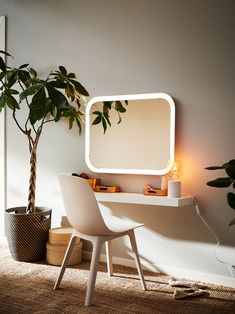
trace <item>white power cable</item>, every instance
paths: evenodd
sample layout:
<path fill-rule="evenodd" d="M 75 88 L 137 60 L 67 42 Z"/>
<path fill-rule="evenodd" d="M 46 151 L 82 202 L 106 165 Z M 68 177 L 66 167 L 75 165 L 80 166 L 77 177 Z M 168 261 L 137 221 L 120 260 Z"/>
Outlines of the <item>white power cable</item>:
<path fill-rule="evenodd" d="M 200 212 L 199 206 L 197 201 L 195 197 L 192 197 L 194 202 L 195 207 L 197 215 L 199 216 L 208 229 L 214 237 L 216 239 L 217 243 L 214 249 L 214 255 L 217 260 L 218 261 L 228 266 L 230 273 L 232 277 L 235 277 L 234 275 L 233 266 L 229 263 L 223 261 L 217 257 L 216 253 L 216 249 L 220 244 L 219 238 L 218 237 L 214 231 L 208 224 L 202 216 Z"/>

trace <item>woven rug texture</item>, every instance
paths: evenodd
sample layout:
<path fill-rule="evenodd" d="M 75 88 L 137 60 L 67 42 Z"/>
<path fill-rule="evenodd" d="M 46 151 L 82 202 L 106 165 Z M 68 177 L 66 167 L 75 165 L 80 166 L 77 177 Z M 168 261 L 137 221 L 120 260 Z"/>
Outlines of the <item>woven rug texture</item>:
<path fill-rule="evenodd" d="M 132 313 L 187 314 L 193 314 L 197 313 L 204 314 L 208 313 L 219 314 L 235 314 L 235 289 L 219 286 L 211 285 L 207 285 L 206 294 L 202 296 L 183 300 L 174 300 L 173 296 L 174 288 L 168 284 L 170 277 L 163 274 L 149 272 L 145 272 L 145 277 L 148 291 L 142 291 L 136 270 L 122 266 L 114 265 L 114 277 L 109 277 L 106 271 L 106 265 L 101 262 L 97 278 L 93 301 L 94 305 L 88 308 L 84 306 L 86 287 L 89 270 L 89 262 L 83 262 L 79 265 L 67 268 L 58 291 L 54 291 L 53 287 L 59 271 L 59 267 L 49 265 L 45 262 L 33 263 L 16 262 L 8 254 L 0 254 L 0 314 L 19 314 L 23 313 L 36 314 L 44 314 L 48 313 L 52 314 L 67 313 L 71 314 L 80 313 Z"/>

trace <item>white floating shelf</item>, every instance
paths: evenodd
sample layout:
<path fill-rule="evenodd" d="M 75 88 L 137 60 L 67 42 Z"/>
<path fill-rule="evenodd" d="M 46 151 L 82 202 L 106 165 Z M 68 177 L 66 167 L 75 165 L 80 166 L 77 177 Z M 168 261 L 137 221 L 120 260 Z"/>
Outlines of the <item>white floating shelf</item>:
<path fill-rule="evenodd" d="M 190 196 L 183 196 L 179 198 L 171 198 L 167 196 L 158 196 L 146 195 L 139 193 L 126 193 L 122 192 L 112 193 L 96 192 L 95 195 L 98 202 L 107 202 L 122 203 L 135 204 L 148 205 L 163 206 L 178 207 L 185 206 L 193 204 L 193 198 Z"/>

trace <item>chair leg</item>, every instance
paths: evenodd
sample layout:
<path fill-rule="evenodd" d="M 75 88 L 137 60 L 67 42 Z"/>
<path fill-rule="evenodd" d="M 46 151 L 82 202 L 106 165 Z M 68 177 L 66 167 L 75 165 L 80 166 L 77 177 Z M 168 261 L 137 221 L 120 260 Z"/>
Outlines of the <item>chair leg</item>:
<path fill-rule="evenodd" d="M 109 240 L 105 242 L 106 251 L 107 267 L 108 272 L 109 276 L 112 276 L 113 275 L 113 271 L 112 256 L 112 245 L 111 240 Z"/>
<path fill-rule="evenodd" d="M 61 267 L 60 272 L 57 278 L 54 288 L 54 290 L 57 290 L 59 287 L 61 281 L 63 277 L 64 273 L 69 261 L 69 259 L 71 255 L 76 240 L 76 236 L 75 236 L 72 234 L 67 248 L 66 251 Z"/>
<path fill-rule="evenodd" d="M 135 260 L 138 272 L 140 277 L 141 283 L 143 290 L 146 290 L 146 286 L 144 277 L 141 265 L 138 251 L 136 242 L 134 230 L 131 230 L 128 234 L 131 243 L 132 249 L 135 254 Z"/>
<path fill-rule="evenodd" d="M 92 305 L 92 301 L 94 290 L 96 278 L 97 273 L 98 269 L 99 262 L 102 244 L 103 244 L 103 241 L 99 236 L 92 241 L 93 246 L 91 262 L 90 268 L 88 281 L 86 294 L 85 301 L 85 306 L 90 306 Z"/>

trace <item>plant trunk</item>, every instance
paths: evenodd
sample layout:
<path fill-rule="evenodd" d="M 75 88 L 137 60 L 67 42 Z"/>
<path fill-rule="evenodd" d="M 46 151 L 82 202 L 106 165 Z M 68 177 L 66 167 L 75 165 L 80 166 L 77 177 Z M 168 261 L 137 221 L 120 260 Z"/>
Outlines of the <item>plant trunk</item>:
<path fill-rule="evenodd" d="M 34 141 L 30 135 L 30 130 L 29 133 L 27 135 L 29 140 L 30 152 L 30 172 L 29 185 L 28 204 L 26 211 L 28 213 L 35 213 L 35 205 L 36 185 L 36 174 L 37 154 L 37 147 L 39 139 L 41 134 L 41 130 L 39 131 L 37 131 Z"/>
<path fill-rule="evenodd" d="M 35 213 L 35 201 L 36 183 L 36 171 L 37 153 L 37 143 L 34 143 L 30 155 L 30 172 L 29 185 L 28 204 L 27 209 L 27 213 Z"/>

